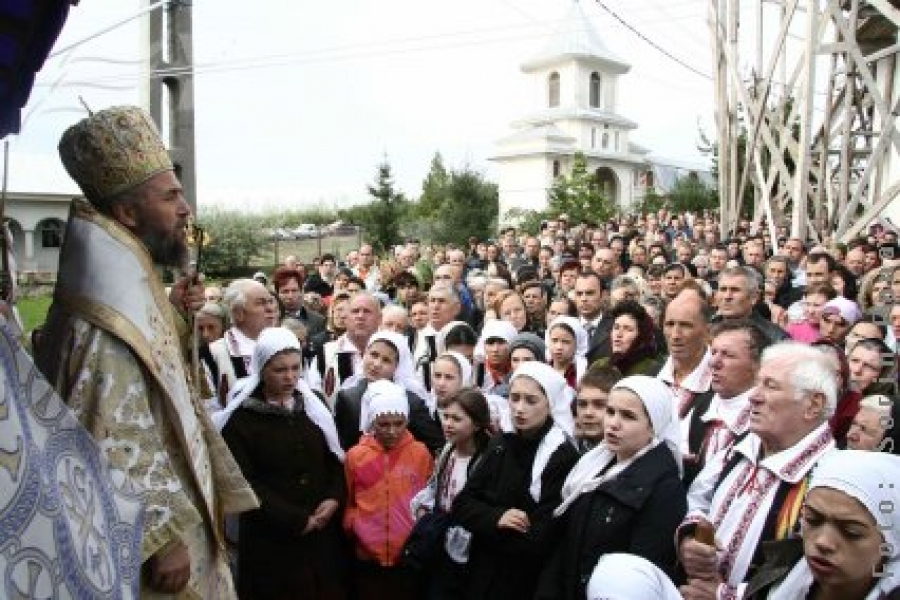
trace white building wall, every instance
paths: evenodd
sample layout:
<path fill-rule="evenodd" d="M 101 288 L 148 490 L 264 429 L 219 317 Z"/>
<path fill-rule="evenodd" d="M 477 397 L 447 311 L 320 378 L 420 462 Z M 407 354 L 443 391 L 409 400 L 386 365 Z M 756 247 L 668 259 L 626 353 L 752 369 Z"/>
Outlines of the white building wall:
<path fill-rule="evenodd" d="M 499 175 L 498 184 L 499 188 L 500 222 L 505 222 L 506 213 L 512 208 L 517 208 L 535 210 L 544 210 L 547 206 L 547 191 L 552 181 L 552 161 L 540 156 L 526 156 L 508 160 L 499 160 Z M 566 172 L 566 165 L 562 164 L 562 170 Z"/>

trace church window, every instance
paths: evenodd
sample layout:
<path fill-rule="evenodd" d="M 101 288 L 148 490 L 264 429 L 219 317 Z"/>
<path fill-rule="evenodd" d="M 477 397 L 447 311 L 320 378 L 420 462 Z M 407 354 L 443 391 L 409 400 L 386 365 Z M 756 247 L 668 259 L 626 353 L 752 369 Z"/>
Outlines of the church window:
<path fill-rule="evenodd" d="M 614 135 L 615 146 L 615 150 L 618 151 L 621 149 L 620 146 L 620 134 L 617 130 Z"/>
<path fill-rule="evenodd" d="M 596 146 L 596 135 L 597 131 L 596 128 L 591 128 L 591 148 L 595 148 Z"/>
<path fill-rule="evenodd" d="M 550 107 L 557 107 L 560 103 L 560 75 L 556 71 L 550 74 L 548 82 L 548 102 Z"/>
<path fill-rule="evenodd" d="M 603 149 L 607 149 L 609 145 L 609 134 L 605 131 L 602 136 L 602 147 Z"/>
<path fill-rule="evenodd" d="M 38 227 L 40 232 L 41 242 L 41 247 L 46 248 L 60 248 L 62 244 L 63 230 L 64 223 L 56 219 L 50 219 L 40 223 Z"/>
<path fill-rule="evenodd" d="M 552 164 L 553 176 L 555 178 L 560 176 L 561 174 L 561 165 L 559 160 L 554 160 Z"/>
<path fill-rule="evenodd" d="M 593 72 L 590 76 L 589 94 L 590 108 L 600 108 L 601 90 L 601 78 L 599 73 Z"/>

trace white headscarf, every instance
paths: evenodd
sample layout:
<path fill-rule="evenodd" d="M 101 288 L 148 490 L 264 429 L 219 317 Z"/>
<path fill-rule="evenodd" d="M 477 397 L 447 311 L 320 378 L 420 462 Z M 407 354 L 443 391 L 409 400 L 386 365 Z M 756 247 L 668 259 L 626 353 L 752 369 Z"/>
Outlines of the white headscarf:
<path fill-rule="evenodd" d="M 363 395 L 360 410 L 360 430 L 365 432 L 370 430 L 373 422 L 379 415 L 388 414 L 401 414 L 408 418 L 409 412 L 409 402 L 404 388 L 388 380 L 378 380 L 369 384 Z"/>
<path fill-rule="evenodd" d="M 548 361 L 550 357 L 549 351 L 551 332 L 553 328 L 559 325 L 565 325 L 572 331 L 575 337 L 575 357 L 584 357 L 588 354 L 590 341 L 586 330 L 580 320 L 574 317 L 562 315 L 555 318 L 545 332 L 545 344 L 547 348 L 547 357 Z"/>
<path fill-rule="evenodd" d="M 416 374 L 412 356 L 405 336 L 389 330 L 380 330 L 373 334 L 366 346 L 364 354 L 377 341 L 385 342 L 395 348 L 398 354 L 398 362 L 392 381 L 402 386 L 424 400 L 428 399 L 429 395 L 423 384 Z M 341 387 L 344 389 L 352 387 L 365 378 L 364 373 L 358 373 L 347 379 Z"/>
<path fill-rule="evenodd" d="M 506 321 L 495 319 L 485 323 L 474 351 L 474 356 L 479 360 L 484 360 L 486 354 L 485 345 L 488 339 L 495 338 L 504 339 L 508 345 L 518 333 L 515 327 L 510 323 Z"/>
<path fill-rule="evenodd" d="M 824 487 L 842 492 L 857 500 L 867 509 L 878 524 L 885 541 L 883 548 L 889 548 L 891 553 L 881 571 L 885 575 L 879 579 L 864 600 L 876 600 L 885 596 L 900 585 L 900 519 L 883 508 L 900 506 L 900 457 L 886 453 L 851 450 L 837 450 L 825 455 L 819 462 L 812 474 L 809 490 Z M 783 600 L 806 597 L 814 581 L 813 575 L 804 557 L 793 568 L 782 583 L 771 592 L 769 599 Z"/>
<path fill-rule="evenodd" d="M 214 413 L 211 417 L 219 432 L 223 430 L 231 416 L 261 383 L 261 371 L 275 355 L 285 351 L 295 351 L 302 354 L 302 349 L 295 334 L 284 327 L 264 328 L 257 339 L 251 361 L 250 370 L 252 374 L 237 381 L 229 393 L 225 408 Z M 339 441 L 333 416 L 325 405 L 312 391 L 301 376 L 297 381 L 296 388 L 302 396 L 305 412 L 312 422 L 320 428 L 324 435 L 329 449 L 343 462 L 344 453 Z"/>
<path fill-rule="evenodd" d="M 472 385 L 473 381 L 473 369 L 471 364 L 467 357 L 460 353 L 455 351 L 444 351 L 438 358 L 450 357 L 459 367 L 461 375 L 461 387 L 467 387 Z"/>
<path fill-rule="evenodd" d="M 655 565 L 643 557 L 620 553 L 602 555 L 594 569 L 587 588 L 587 600 L 681 600 L 682 597 L 668 576 Z"/>
<path fill-rule="evenodd" d="M 540 500 L 541 488 L 541 476 L 553 453 L 564 443 L 571 442 L 574 429 L 574 420 L 571 410 L 574 392 L 559 373 L 549 365 L 536 361 L 528 361 L 519 365 L 510 380 L 510 388 L 516 379 L 523 376 L 528 377 L 538 383 L 548 399 L 553 426 L 540 442 L 533 464 L 530 492 L 536 502 Z"/>
<path fill-rule="evenodd" d="M 661 443 L 665 443 L 671 452 L 680 471 L 683 467 L 679 446 L 679 421 L 674 414 L 674 401 L 670 388 L 659 379 L 642 375 L 637 375 L 623 378 L 612 388 L 611 393 L 618 389 L 631 390 L 642 402 L 649 417 L 654 436 L 649 443 L 628 460 L 617 463 L 602 475 L 598 475 L 606 466 L 616 458 L 615 454 L 603 441 L 581 458 L 569 474 L 562 488 L 562 502 L 554 512 L 555 517 L 562 515 L 580 495 L 594 491 L 603 483 L 616 477 L 636 460 Z"/>

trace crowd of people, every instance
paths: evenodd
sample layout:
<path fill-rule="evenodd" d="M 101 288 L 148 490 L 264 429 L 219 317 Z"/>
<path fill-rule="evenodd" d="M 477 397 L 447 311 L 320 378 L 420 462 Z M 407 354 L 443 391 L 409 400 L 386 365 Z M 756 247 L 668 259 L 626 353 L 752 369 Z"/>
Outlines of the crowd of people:
<path fill-rule="evenodd" d="M 87 195 L 69 223 L 55 302 L 38 347 L 39 365 L 114 462 L 147 487 L 144 557 L 146 597 L 172 597 L 186 589 L 204 598 L 461 599 L 839 598 L 850 599 L 900 598 L 900 485 L 896 352 L 900 323 L 900 249 L 895 232 L 879 226 L 846 246 L 792 238 L 781 225 L 742 221 L 722 240 L 716 214 L 630 214 L 605 223 L 572 223 L 563 215 L 546 221 L 538 233 L 505 228 L 495 240 L 470 239 L 466 247 L 424 245 L 412 239 L 379 257 L 368 243 L 344 256 L 290 257 L 272 272 L 203 287 L 190 275 L 176 282 L 167 298 L 151 264 L 183 264 L 183 239 L 177 235 L 189 212 L 171 168 L 140 112 L 118 109 L 93 115 L 67 133 L 60 148 L 64 163 Z M 201 339 L 195 370 L 184 353 L 192 322 Z M 135 145 L 126 170 L 99 169 L 92 161 L 123 161 L 122 145 Z M 104 278 L 83 275 L 115 262 Z"/>

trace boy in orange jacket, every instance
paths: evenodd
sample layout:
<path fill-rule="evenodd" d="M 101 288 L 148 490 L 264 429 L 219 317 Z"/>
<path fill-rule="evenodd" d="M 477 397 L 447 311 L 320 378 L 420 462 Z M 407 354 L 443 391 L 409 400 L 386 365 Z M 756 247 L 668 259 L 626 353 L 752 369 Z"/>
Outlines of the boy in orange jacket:
<path fill-rule="evenodd" d="M 361 419 L 367 432 L 358 444 L 348 451 L 345 462 L 348 497 L 343 521 L 345 530 L 354 542 L 357 560 L 357 591 L 360 600 L 403 600 L 415 598 L 416 584 L 414 575 L 398 565 L 403 546 L 413 527 L 414 521 L 409 507 L 411 499 L 426 485 L 433 468 L 433 460 L 427 448 L 413 438 L 406 428 L 409 410 L 405 389 L 392 382 L 381 380 L 371 383 L 363 397 Z"/>

